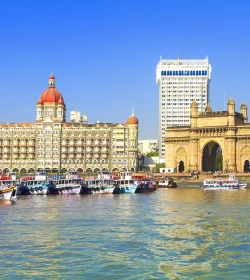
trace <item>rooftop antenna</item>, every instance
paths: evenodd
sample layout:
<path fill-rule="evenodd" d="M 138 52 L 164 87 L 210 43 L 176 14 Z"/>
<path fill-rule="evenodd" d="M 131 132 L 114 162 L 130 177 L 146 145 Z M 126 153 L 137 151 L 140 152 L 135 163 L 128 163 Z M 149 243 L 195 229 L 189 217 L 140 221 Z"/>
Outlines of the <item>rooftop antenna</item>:
<path fill-rule="evenodd" d="M 132 116 L 134 116 L 134 107 L 132 107 Z"/>

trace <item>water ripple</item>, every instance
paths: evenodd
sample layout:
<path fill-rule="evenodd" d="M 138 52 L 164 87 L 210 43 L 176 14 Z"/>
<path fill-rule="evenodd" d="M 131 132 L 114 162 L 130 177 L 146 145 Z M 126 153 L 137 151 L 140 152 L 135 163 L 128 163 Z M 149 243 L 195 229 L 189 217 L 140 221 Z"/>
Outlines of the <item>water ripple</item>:
<path fill-rule="evenodd" d="M 180 188 L 173 190 L 158 189 L 156 193 L 148 194 L 126 195 L 60 196 L 35 196 L 19 198 L 16 203 L 0 201 L 1 224 L 0 245 L 1 279 L 139 279 L 246 279 L 249 274 L 248 263 L 250 255 L 250 223 L 248 215 L 250 208 L 250 191 L 224 192 L 211 191 L 207 192 L 197 188 Z"/>

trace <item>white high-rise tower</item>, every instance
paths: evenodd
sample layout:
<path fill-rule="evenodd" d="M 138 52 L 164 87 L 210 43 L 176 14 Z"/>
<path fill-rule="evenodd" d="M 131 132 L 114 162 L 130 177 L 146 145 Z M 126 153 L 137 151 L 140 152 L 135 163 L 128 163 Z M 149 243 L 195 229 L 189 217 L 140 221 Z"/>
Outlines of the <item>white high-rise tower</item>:
<path fill-rule="evenodd" d="M 174 60 L 170 59 L 161 59 L 157 65 L 156 74 L 156 82 L 159 86 L 159 150 L 161 158 L 165 158 L 165 145 L 164 141 L 166 128 L 170 126 L 190 126 L 190 109 L 191 103 L 195 100 L 198 105 L 198 111 L 204 111 L 207 104 L 209 104 L 209 85 L 211 78 L 211 66 L 208 61 L 208 58 L 204 59 L 181 59 L 179 58 Z"/>

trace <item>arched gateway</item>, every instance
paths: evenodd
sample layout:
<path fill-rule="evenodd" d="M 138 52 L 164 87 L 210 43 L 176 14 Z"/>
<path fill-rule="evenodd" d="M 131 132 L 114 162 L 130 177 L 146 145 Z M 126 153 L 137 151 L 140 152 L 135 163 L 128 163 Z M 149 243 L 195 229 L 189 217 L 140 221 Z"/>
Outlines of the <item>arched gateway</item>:
<path fill-rule="evenodd" d="M 166 136 L 165 140 L 166 146 L 166 168 L 177 172 L 206 171 L 216 172 L 220 170 L 228 172 L 250 172 L 250 123 L 248 123 L 247 108 L 246 104 L 243 102 L 240 108 L 240 113 L 235 112 L 235 103 L 231 97 L 227 105 L 227 111 L 223 111 L 213 112 L 209 104 L 206 107 L 205 112 L 198 112 L 197 102 L 193 101 L 190 112 L 190 126 L 182 127 L 168 127 L 166 131 Z"/>

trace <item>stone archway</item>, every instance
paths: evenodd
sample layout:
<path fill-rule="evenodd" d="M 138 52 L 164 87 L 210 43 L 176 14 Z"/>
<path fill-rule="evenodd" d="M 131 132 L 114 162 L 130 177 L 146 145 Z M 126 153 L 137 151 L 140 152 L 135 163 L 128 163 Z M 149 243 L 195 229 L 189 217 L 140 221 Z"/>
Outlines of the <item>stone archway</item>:
<path fill-rule="evenodd" d="M 245 160 L 244 165 L 244 172 L 249 172 L 250 170 L 249 160 Z"/>
<path fill-rule="evenodd" d="M 213 141 L 210 141 L 204 146 L 202 154 L 202 171 L 208 171 L 213 172 L 218 171 L 223 169 L 222 162 L 223 162 L 222 157 L 222 150 L 220 146 L 217 142 Z M 218 155 L 220 154 L 221 156 Z"/>
<path fill-rule="evenodd" d="M 186 152 L 184 148 L 182 147 L 178 149 L 176 153 L 177 172 L 184 172 L 185 168 L 186 158 Z"/>
<path fill-rule="evenodd" d="M 178 171 L 179 172 L 184 172 L 184 162 L 182 160 L 179 162 Z"/>

